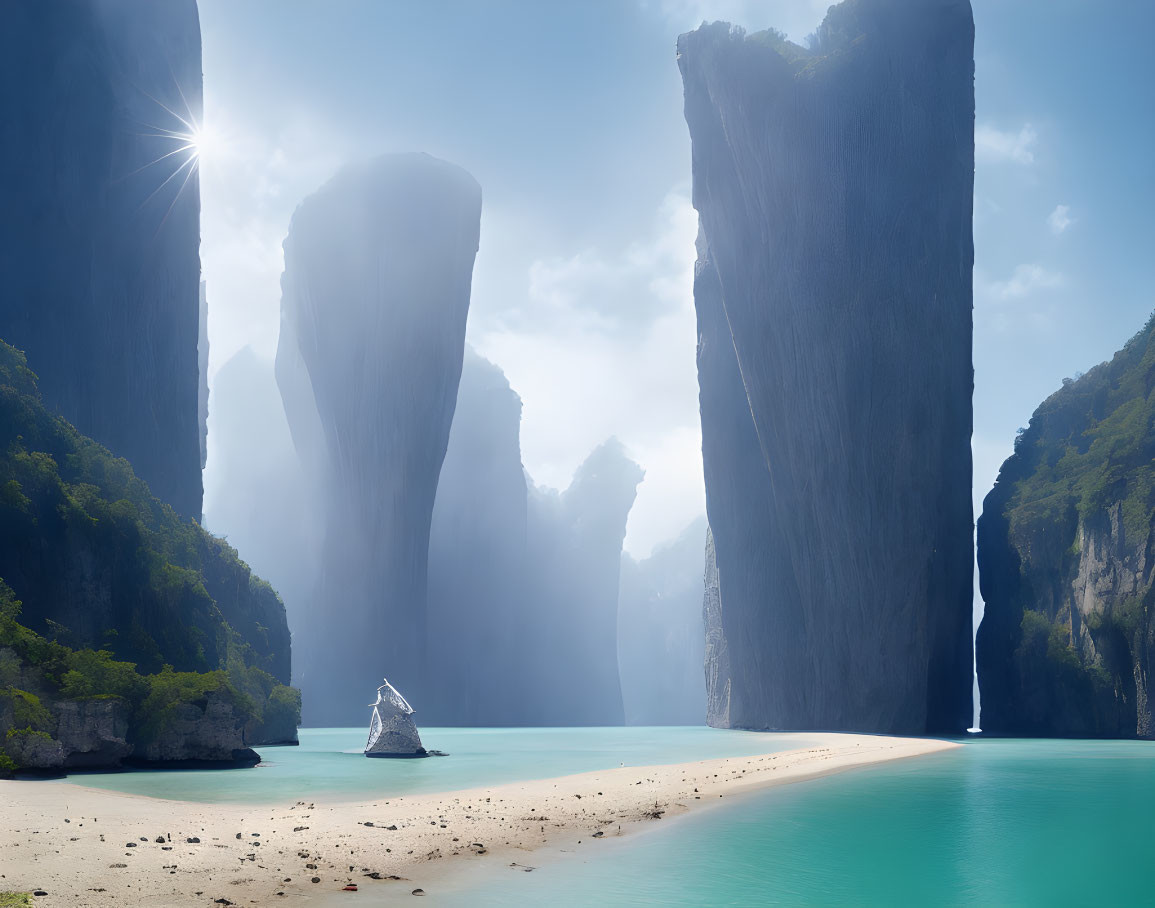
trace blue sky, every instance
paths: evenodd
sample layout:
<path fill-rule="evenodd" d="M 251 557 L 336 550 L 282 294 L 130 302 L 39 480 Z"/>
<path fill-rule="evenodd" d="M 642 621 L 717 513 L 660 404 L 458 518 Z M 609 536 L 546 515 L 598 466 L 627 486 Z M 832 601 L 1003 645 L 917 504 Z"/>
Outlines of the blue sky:
<path fill-rule="evenodd" d="M 677 533 L 703 510 L 691 287 L 695 217 L 689 205 L 689 146 L 674 55 L 675 37 L 704 19 L 727 19 L 752 29 L 775 25 L 800 40 L 817 26 L 826 4 L 804 0 L 584 0 L 572 3 L 357 0 L 201 0 L 208 140 L 202 153 L 203 257 L 210 302 L 211 373 L 246 344 L 268 358 L 275 351 L 282 241 L 294 206 L 345 162 L 387 151 L 424 150 L 470 169 L 484 187 L 484 214 L 469 331 L 471 343 L 504 369 L 524 401 L 523 458 L 536 481 L 564 488 L 576 465 L 606 436 L 616 433 L 648 472 L 628 527 L 627 548 L 638 556 Z M 1149 51 L 1155 5 L 1141 0 L 975 0 L 977 124 L 975 322 L 975 484 L 979 502 L 1034 407 L 1067 377 L 1110 356 L 1155 308 L 1152 277 L 1155 121 L 1155 63 Z M 214 483 L 210 433 L 209 498 Z"/>

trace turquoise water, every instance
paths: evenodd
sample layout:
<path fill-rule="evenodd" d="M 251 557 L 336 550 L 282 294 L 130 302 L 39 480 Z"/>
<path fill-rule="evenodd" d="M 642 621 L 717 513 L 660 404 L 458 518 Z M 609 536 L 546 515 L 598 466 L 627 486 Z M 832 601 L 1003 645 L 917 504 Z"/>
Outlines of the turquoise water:
<path fill-rule="evenodd" d="M 1102 742 L 974 740 L 961 749 L 769 790 L 699 814 L 655 823 L 649 831 L 621 840 L 586 840 L 572 855 L 541 862 L 533 873 L 507 871 L 469 882 L 470 890 L 442 893 L 438 903 L 467 905 L 546 904 L 552 905 L 830 905 L 897 906 L 918 905 L 1067 906 L 1152 904 L 1155 899 L 1155 742 Z"/>
<path fill-rule="evenodd" d="M 694 727 L 616 728 L 422 728 L 424 745 L 449 753 L 449 757 L 401 760 L 366 759 L 362 754 L 366 733 L 362 728 L 300 730 L 300 747 L 259 748 L 264 762 L 255 768 L 228 770 L 145 771 L 110 774 L 73 774 L 64 782 L 156 797 L 215 803 L 292 803 L 300 799 L 364 801 L 385 797 L 454 790 L 630 766 L 678 763 L 713 758 L 748 755 L 806 746 L 799 737 Z"/>

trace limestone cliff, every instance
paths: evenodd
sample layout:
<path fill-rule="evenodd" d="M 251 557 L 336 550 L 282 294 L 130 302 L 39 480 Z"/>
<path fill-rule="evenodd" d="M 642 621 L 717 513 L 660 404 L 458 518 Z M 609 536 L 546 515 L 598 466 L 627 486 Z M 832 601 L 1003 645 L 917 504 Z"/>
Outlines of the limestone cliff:
<path fill-rule="evenodd" d="M 45 402 L 86 434 L 128 460 L 157 496 L 185 516 L 200 519 L 201 479 L 197 400 L 198 374 L 199 191 L 195 160 L 187 146 L 190 125 L 201 120 L 201 52 L 196 0 L 60 0 L 15 0 L 5 5 L 0 40 L 0 168 L 4 175 L 4 216 L 0 220 L 0 336 L 28 354 L 40 375 Z"/>
<path fill-rule="evenodd" d="M 978 558 L 985 615 L 976 637 L 983 731 L 999 734 L 1061 736 L 1153 737 L 1150 661 L 1155 645 L 1155 625 L 1151 617 L 1155 594 L 1155 403 L 1152 393 L 1155 371 L 1155 319 L 1109 361 L 1065 385 L 1039 406 L 987 497 L 978 524 Z"/>
<path fill-rule="evenodd" d="M 521 401 L 500 369 L 467 348 L 454 418 L 438 484 L 430 540 L 427 646 L 434 669 L 420 693 L 419 710 L 424 723 L 471 726 L 525 724 L 520 667 L 525 654 L 525 613 L 529 608 L 527 582 L 527 482 L 521 459 L 520 440 Z"/>
<path fill-rule="evenodd" d="M 973 24 L 968 0 L 850 0 L 830 9 L 809 51 L 770 32 L 748 34 L 720 22 L 681 36 L 677 48 L 693 150 L 693 196 L 701 231 L 696 300 L 701 328 L 699 362 L 709 523 L 713 531 L 730 671 L 729 724 L 740 727 L 817 728 L 910 733 L 962 731 L 970 718 L 971 508 L 970 504 L 972 191 L 973 185 Z"/>
<path fill-rule="evenodd" d="M 419 692 L 425 665 L 426 576 L 430 527 L 438 476 L 445 454 L 460 378 L 473 266 L 479 242 L 481 191 L 475 180 L 459 167 L 425 155 L 400 153 L 346 168 L 297 208 L 286 240 L 277 375 L 293 435 L 309 475 L 320 476 L 326 508 L 321 576 L 307 620 L 299 626 L 299 680 L 307 688 L 306 713 L 336 724 L 364 722 L 363 692 L 367 684 L 386 673 L 403 689 Z"/>
<path fill-rule="evenodd" d="M 200 460 L 202 472 L 207 463 L 207 444 L 209 393 L 208 377 L 209 355 L 209 343 L 207 330 L 208 312 L 205 282 L 200 282 L 198 313 L 199 329 L 197 346 L 199 379 L 198 390 L 198 415 L 200 446 Z"/>
<path fill-rule="evenodd" d="M 731 679 L 728 648 L 722 617 L 722 605 L 715 546 L 712 531 L 708 530 L 706 549 L 706 559 L 702 613 L 705 632 L 704 663 L 706 694 L 706 723 L 712 727 L 730 728 L 730 697 Z"/>
<path fill-rule="evenodd" d="M 520 447 L 521 401 L 499 368 L 467 349 L 449 445 L 439 480 L 430 542 L 428 636 L 431 669 L 421 689 L 412 691 L 413 700 L 425 722 L 449 725 L 527 725 L 622 724 L 623 711 L 616 653 L 619 580 L 625 524 L 642 473 L 613 440 L 591 454 L 564 493 L 537 487 L 523 470 Z"/>
<path fill-rule="evenodd" d="M 252 574 L 233 549 L 155 498 L 128 465 L 45 409 L 37 393 L 36 378 L 19 352 L 0 341 L 0 631 L 0 702 L 0 731 L 20 738 L 7 752 L 24 766 L 117 765 L 127 744 L 147 759 L 151 748 L 187 754 L 179 759 L 217 759 L 222 750 L 201 733 L 182 733 L 183 746 L 170 741 L 167 722 L 183 704 L 200 708 L 210 694 L 227 699 L 245 745 L 292 736 L 300 703 L 290 689 L 290 642 L 284 608 L 273 589 Z M 119 700 L 127 711 L 99 704 Z"/>
<path fill-rule="evenodd" d="M 707 537 L 707 523 L 703 517 L 692 523 L 672 541 L 658 547 L 648 558 L 637 560 L 623 553 L 618 609 L 618 660 L 626 724 L 655 726 L 676 725 L 700 725 L 706 720 L 707 708 L 703 669 L 706 630 L 703 621 L 703 542 Z"/>
<path fill-rule="evenodd" d="M 617 654 L 618 611 L 622 549 L 628 516 L 644 473 L 614 438 L 595 449 L 576 470 L 572 482 L 564 492 L 537 487 L 530 490 L 528 513 L 528 598 L 524 621 L 526 646 L 522 661 L 526 708 L 530 725 L 619 725 L 625 722 Z"/>

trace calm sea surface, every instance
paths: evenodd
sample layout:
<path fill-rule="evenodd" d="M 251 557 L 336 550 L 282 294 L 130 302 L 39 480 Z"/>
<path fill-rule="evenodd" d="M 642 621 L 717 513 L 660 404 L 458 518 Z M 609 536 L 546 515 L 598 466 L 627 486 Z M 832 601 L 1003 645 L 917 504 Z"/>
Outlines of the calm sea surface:
<path fill-rule="evenodd" d="M 668 764 L 789 749 L 807 745 L 805 738 L 697 727 L 536 728 L 532 729 L 421 728 L 423 744 L 451 756 L 401 760 L 367 759 L 363 753 L 367 729 L 301 729 L 299 747 L 258 747 L 264 761 L 257 768 L 229 770 L 196 770 L 74 774 L 62 782 L 164 798 L 219 803 L 273 803 L 318 800 L 367 801 L 382 797 L 463 789 L 629 766 Z"/>
<path fill-rule="evenodd" d="M 461 905 L 620 905 L 1111 906 L 1155 904 L 1155 742 L 1100 742 L 975 740 L 962 749 L 769 790 L 699 814 L 655 823 L 650 831 L 618 841 L 587 839 L 569 855 L 541 863 L 533 873 L 508 871 L 464 881 L 470 888 L 442 894 L 439 903 Z"/>

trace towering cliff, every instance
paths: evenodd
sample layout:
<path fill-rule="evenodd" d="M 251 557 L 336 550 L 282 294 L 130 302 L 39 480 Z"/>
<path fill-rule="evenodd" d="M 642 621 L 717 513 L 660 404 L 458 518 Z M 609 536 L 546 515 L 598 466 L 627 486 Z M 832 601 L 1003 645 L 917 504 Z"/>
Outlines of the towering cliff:
<path fill-rule="evenodd" d="M 201 61 L 196 0 L 156 3 L 149 0 L 16 0 L 5 5 L 0 42 L 0 172 L 4 172 L 4 216 L 0 220 L 0 336 L 27 352 L 39 371 L 45 403 L 90 436 L 130 462 L 157 495 L 184 516 L 201 517 L 201 484 L 198 409 L 199 188 L 194 159 L 184 137 L 201 117 Z"/>
<path fill-rule="evenodd" d="M 707 717 L 706 688 L 703 677 L 704 642 L 702 545 L 707 538 L 707 524 L 703 517 L 689 525 L 676 539 L 657 548 L 649 557 L 638 561 L 624 553 L 618 611 L 618 658 L 626 725 L 701 725 Z"/>
<path fill-rule="evenodd" d="M 528 516 L 529 597 L 524 619 L 528 647 L 523 657 L 524 676 L 533 693 L 525 698 L 529 725 L 619 725 L 625 723 L 617 653 L 618 612 L 622 549 L 628 516 L 644 473 L 625 453 L 620 443 L 612 438 L 594 450 L 576 470 L 570 486 L 562 493 L 538 487 L 530 490 Z"/>
<path fill-rule="evenodd" d="M 621 725 L 623 714 L 616 653 L 619 576 L 626 521 L 642 473 L 613 440 L 596 449 L 578 470 L 569 488 L 561 493 L 535 486 L 522 469 L 519 437 L 522 402 L 498 367 L 467 350 L 449 443 L 438 486 L 430 542 L 427 639 L 432 669 L 412 702 L 427 722 L 450 725 Z"/>
<path fill-rule="evenodd" d="M 701 227 L 696 295 L 701 330 L 699 364 L 709 520 L 714 534 L 723 627 L 730 667 L 729 723 L 741 727 L 826 728 L 888 732 L 961 732 L 970 719 L 971 507 L 970 503 L 972 190 L 973 182 L 973 24 L 968 0 L 850 0 L 830 10 L 810 51 L 769 32 L 750 35 L 719 22 L 680 37 L 677 50 L 693 147 L 694 201 Z"/>
<path fill-rule="evenodd" d="M 977 660 L 982 705 L 981 728 L 991 733 L 1054 736 L 1153 737 L 1151 655 L 1155 646 L 1155 429 L 1155 318 L 1114 357 L 1061 388 L 1039 406 L 987 497 L 978 524 L 978 559 L 985 614 L 977 635 Z"/>
<path fill-rule="evenodd" d="M 473 265 L 479 242 L 481 189 L 462 169 L 424 154 L 389 155 L 343 170 L 297 209 L 286 240 L 277 374 L 293 436 L 307 468 L 319 470 L 326 508 L 322 575 L 306 622 L 300 624 L 299 678 L 306 691 L 306 713 L 311 721 L 360 723 L 364 718 L 364 691 L 385 673 L 404 691 L 419 691 L 425 666 L 426 574 L 431 520 L 438 477 L 446 449 L 460 377 Z"/>
<path fill-rule="evenodd" d="M 521 401 L 500 369 L 467 348 L 454 418 L 437 489 L 430 540 L 427 643 L 436 667 L 416 705 L 425 722 L 453 725 L 524 725 L 523 699 L 526 690 L 518 671 L 525 652 L 526 612 L 529 608 L 527 544 L 527 482 L 521 459 L 520 440 Z"/>

